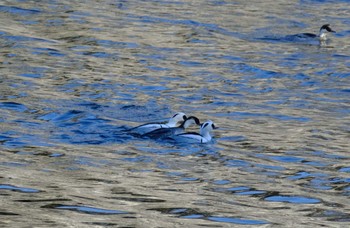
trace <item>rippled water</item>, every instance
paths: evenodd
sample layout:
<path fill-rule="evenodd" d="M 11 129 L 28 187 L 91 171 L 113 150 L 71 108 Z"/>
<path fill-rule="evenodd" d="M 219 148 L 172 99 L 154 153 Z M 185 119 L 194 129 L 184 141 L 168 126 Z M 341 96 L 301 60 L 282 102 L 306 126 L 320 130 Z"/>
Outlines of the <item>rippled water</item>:
<path fill-rule="evenodd" d="M 347 1 L 211 1 L 82 1 L 0 1 L 1 82 L 0 87 L 0 192 L 1 196 L 0 227 L 108 227 L 228 227 L 232 226 L 287 227 L 347 227 L 350 223 L 350 145 L 350 76 L 349 5 Z M 124 130 L 145 122 L 165 120 L 178 111 L 197 116 L 203 121 L 211 119 L 221 128 L 214 132 L 214 142 L 203 145 L 185 145 L 142 139 L 125 134 Z M 316 42 L 295 42 L 284 39 L 287 35 L 303 32 L 317 32 L 320 26 L 329 22 L 336 33 L 330 35 L 331 41 L 321 46 Z"/>

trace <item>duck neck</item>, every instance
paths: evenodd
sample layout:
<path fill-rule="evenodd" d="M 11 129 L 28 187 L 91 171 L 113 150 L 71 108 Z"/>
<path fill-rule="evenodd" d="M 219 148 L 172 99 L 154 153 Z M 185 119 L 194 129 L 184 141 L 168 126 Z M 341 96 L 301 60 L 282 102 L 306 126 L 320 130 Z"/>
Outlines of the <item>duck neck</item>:
<path fill-rule="evenodd" d="M 211 140 L 211 136 L 209 132 L 210 131 L 201 131 L 200 133 L 202 137 L 209 141 Z"/>
<path fill-rule="evenodd" d="M 322 29 L 321 28 L 319 35 L 320 40 L 324 40 L 323 41 L 327 39 L 327 37 L 326 32 Z"/>
<path fill-rule="evenodd" d="M 187 128 L 195 122 L 191 119 L 187 119 L 189 120 L 186 120 L 182 123 L 180 127 L 186 129 Z"/>
<path fill-rule="evenodd" d="M 166 125 L 170 127 L 176 127 L 177 121 L 172 118 L 171 118 Z"/>

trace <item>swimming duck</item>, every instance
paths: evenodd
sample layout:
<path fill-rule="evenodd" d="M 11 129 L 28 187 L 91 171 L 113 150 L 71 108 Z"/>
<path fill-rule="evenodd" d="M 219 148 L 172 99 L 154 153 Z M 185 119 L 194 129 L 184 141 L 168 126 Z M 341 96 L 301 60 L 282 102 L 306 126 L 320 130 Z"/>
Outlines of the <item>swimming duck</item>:
<path fill-rule="evenodd" d="M 330 32 L 335 33 L 335 31 L 330 28 L 330 24 L 325 24 L 322 26 L 321 27 L 319 31 L 319 34 L 308 33 L 294 34 L 296 35 L 287 36 L 287 38 L 294 39 L 292 38 L 303 39 L 316 39 L 316 38 L 320 40 L 321 41 L 326 41 L 327 39 L 327 34 Z"/>
<path fill-rule="evenodd" d="M 169 119 L 168 123 L 149 123 L 143 124 L 139 126 L 132 128 L 128 130 L 129 132 L 134 133 L 141 135 L 142 135 L 155 130 L 157 129 L 168 128 L 176 127 L 177 123 L 181 121 L 185 121 L 187 118 L 185 114 L 186 113 L 178 112 Z"/>
<path fill-rule="evenodd" d="M 194 124 L 199 125 L 200 125 L 200 122 L 198 118 L 194 116 L 189 116 L 179 127 L 161 128 L 157 129 L 142 135 L 142 137 L 146 137 L 154 139 L 159 139 L 169 137 L 171 136 L 180 134 L 185 132 L 185 129 L 189 127 Z"/>
<path fill-rule="evenodd" d="M 208 120 L 201 125 L 200 132 L 199 134 L 195 132 L 191 132 L 178 134 L 174 136 L 168 137 L 176 141 L 182 142 L 201 143 L 205 143 L 210 142 L 212 138 L 210 134 L 210 133 L 213 129 L 217 129 L 217 128 L 213 122 L 214 121 Z"/>

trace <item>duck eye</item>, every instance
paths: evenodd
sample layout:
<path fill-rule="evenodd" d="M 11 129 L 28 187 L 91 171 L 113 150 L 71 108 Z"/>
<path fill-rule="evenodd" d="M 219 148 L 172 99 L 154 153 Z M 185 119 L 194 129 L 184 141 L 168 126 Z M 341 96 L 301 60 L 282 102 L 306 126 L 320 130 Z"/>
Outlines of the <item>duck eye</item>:
<path fill-rule="evenodd" d="M 187 116 L 185 114 L 183 117 L 183 120 L 186 120 L 187 118 Z"/>
<path fill-rule="evenodd" d="M 214 124 L 212 124 L 212 128 L 215 129 L 216 128 Z"/>

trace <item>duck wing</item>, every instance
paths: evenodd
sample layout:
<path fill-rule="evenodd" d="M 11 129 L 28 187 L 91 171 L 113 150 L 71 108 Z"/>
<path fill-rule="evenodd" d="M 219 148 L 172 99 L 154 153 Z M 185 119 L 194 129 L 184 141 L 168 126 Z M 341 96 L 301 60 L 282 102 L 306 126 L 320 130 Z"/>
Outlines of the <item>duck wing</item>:
<path fill-rule="evenodd" d="M 147 133 L 142 135 L 142 137 L 145 137 L 155 139 L 159 139 L 169 137 L 174 135 L 183 133 L 185 129 L 177 127 L 172 127 L 174 128 L 160 128 Z"/>

